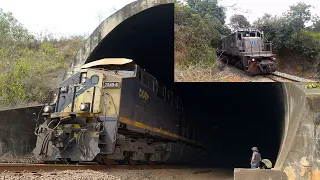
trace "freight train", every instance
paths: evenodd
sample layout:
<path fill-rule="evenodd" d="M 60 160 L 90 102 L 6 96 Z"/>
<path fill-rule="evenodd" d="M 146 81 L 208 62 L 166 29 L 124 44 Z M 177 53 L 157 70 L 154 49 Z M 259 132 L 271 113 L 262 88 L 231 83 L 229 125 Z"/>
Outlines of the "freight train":
<path fill-rule="evenodd" d="M 276 71 L 277 62 L 275 56 L 272 51 L 272 43 L 265 40 L 263 32 L 255 29 L 241 29 L 243 30 L 238 30 L 225 37 L 222 38 L 218 48 L 217 47 L 217 52 L 220 58 L 222 54 L 222 59 L 226 62 L 235 65 L 235 66 L 245 70 L 249 75 L 267 74 Z"/>
<path fill-rule="evenodd" d="M 159 82 L 131 59 L 121 58 L 107 58 L 89 63 L 82 66 L 81 70 L 61 83 L 57 91 L 57 96 L 53 102 L 43 108 L 44 122 L 34 130 L 37 137 L 36 147 L 33 151 L 36 158 L 45 162 L 65 162 L 69 163 L 84 162 L 96 162 L 100 164 L 155 164 L 163 163 L 174 164 L 198 164 L 206 162 L 206 147 L 195 140 L 193 128 L 184 118 L 184 113 L 181 99 Z"/>

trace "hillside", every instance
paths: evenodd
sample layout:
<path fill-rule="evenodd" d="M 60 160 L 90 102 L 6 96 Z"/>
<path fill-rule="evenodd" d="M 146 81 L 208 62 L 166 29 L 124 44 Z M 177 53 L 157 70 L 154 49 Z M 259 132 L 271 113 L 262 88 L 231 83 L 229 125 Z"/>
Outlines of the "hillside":
<path fill-rule="evenodd" d="M 38 36 L 33 35 L 18 22 L 10 12 L 5 12 L 0 8 L 0 109 L 43 103 L 47 102 L 50 93 L 60 82 L 65 70 L 73 59 L 77 51 L 81 47 L 85 40 L 83 36 L 79 36 L 56 38 L 51 34 L 40 35 Z"/>
<path fill-rule="evenodd" d="M 230 34 L 231 28 L 234 30 L 238 28 L 248 28 L 252 27 L 264 31 L 267 40 L 273 42 L 273 50 L 277 57 L 278 61 L 278 71 L 284 72 L 301 77 L 308 78 L 320 77 L 320 19 L 317 15 L 310 12 L 311 6 L 301 2 L 290 6 L 289 10 L 280 16 L 274 16 L 269 14 L 265 14 L 259 18 L 251 25 L 242 14 L 234 14 L 230 19 L 230 24 L 225 24 L 226 18 L 226 8 L 219 6 L 218 1 L 214 0 L 204 1 L 186 0 L 185 3 L 177 2 L 175 5 L 175 81 L 182 82 L 191 81 L 195 82 L 202 81 L 210 82 L 215 81 L 223 81 L 224 77 L 218 75 L 221 71 L 222 65 L 214 50 L 217 46 L 221 37 Z M 306 26 L 308 23 L 313 25 Z"/>

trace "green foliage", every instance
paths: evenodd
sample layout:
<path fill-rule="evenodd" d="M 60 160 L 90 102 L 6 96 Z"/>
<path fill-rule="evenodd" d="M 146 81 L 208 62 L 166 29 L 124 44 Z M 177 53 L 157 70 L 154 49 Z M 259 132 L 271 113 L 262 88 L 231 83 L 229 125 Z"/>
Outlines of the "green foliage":
<path fill-rule="evenodd" d="M 218 0 L 187 0 L 187 3 L 192 10 L 203 18 L 207 18 L 215 20 L 217 20 L 222 24 L 226 23 L 225 22 L 226 15 L 225 13 L 225 9 L 222 7 L 218 6 Z"/>
<path fill-rule="evenodd" d="M 320 82 L 307 82 L 304 87 L 308 89 L 319 88 L 320 88 Z"/>
<path fill-rule="evenodd" d="M 0 8 L 0 108 L 7 107 L 11 107 L 33 103 L 43 103 L 47 101 L 49 93 L 52 89 L 48 84 L 53 83 L 51 78 L 45 78 L 48 73 L 56 72 L 62 68 L 66 68 L 84 41 L 83 37 L 79 36 L 57 39 L 53 37 L 37 38 L 32 35 L 13 17 L 11 13 L 4 13 Z"/>
<path fill-rule="evenodd" d="M 261 18 L 254 22 L 254 26 L 261 30 L 265 33 L 268 40 L 272 41 L 274 50 L 277 55 L 284 57 L 289 56 L 293 56 L 300 57 L 300 59 L 303 59 L 303 64 L 310 63 L 315 64 L 319 64 L 320 58 L 320 42 L 319 33 L 315 32 L 317 26 L 318 18 L 314 18 L 310 12 L 311 6 L 304 3 L 298 3 L 291 6 L 289 10 L 281 16 L 273 16 L 266 14 Z M 314 23 L 312 27 L 306 27 L 305 24 L 312 20 L 312 18 Z M 308 68 L 304 67 L 304 71 Z"/>
<path fill-rule="evenodd" d="M 188 0 L 188 6 L 181 3 L 175 3 L 175 61 L 183 65 L 187 65 L 191 63 L 197 63 L 201 62 L 202 66 L 212 66 L 215 62 L 217 58 L 214 48 L 217 46 L 219 41 L 221 37 L 221 32 L 227 33 L 226 28 L 223 24 L 225 19 L 225 13 L 223 8 L 218 6 L 216 0 L 208 0 L 204 1 Z"/>
<path fill-rule="evenodd" d="M 246 17 L 240 14 L 235 14 L 231 16 L 230 21 L 230 26 L 235 30 L 241 28 L 247 28 L 251 27 L 251 25 L 248 21 Z"/>

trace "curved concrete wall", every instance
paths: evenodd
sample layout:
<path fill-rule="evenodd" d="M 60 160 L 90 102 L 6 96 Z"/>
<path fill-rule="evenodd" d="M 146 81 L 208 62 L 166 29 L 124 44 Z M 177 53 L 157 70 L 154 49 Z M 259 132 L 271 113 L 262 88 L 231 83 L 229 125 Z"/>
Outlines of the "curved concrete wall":
<path fill-rule="evenodd" d="M 66 74 L 63 79 L 65 79 L 73 74 L 78 71 L 81 67 L 86 61 L 89 56 L 103 39 L 114 29 L 120 24 L 124 21 L 137 14 L 145 10 L 159 5 L 166 4 L 174 3 L 174 0 L 140 0 L 131 3 L 127 5 L 103 21 L 94 31 L 87 40 L 83 47 L 79 50 L 75 59 L 68 69 Z"/>
<path fill-rule="evenodd" d="M 275 165 L 275 169 L 286 172 L 289 180 L 298 179 L 311 179 L 316 176 L 320 177 L 320 173 L 318 170 L 320 163 L 319 145 L 318 141 L 320 127 L 318 128 L 320 120 L 319 112 L 320 106 L 320 89 L 308 89 L 304 88 L 304 83 L 283 83 L 284 95 L 284 105 L 286 105 L 285 122 L 283 132 L 283 137 L 277 161 Z"/>

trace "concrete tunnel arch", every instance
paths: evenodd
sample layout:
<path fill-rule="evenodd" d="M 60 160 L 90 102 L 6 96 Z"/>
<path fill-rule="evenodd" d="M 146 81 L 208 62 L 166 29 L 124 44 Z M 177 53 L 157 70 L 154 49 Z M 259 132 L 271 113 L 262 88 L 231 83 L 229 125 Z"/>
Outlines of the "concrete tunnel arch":
<path fill-rule="evenodd" d="M 165 84 L 173 89 L 178 94 L 186 99 L 190 99 L 190 95 L 198 90 L 194 90 L 191 94 L 187 92 L 182 89 L 192 89 L 190 84 L 183 88 L 179 87 L 180 85 L 173 85 L 173 65 L 174 51 L 173 53 L 174 27 L 173 21 L 174 15 L 174 4 L 173 0 L 140 0 L 129 4 L 102 22 L 90 36 L 83 47 L 78 52 L 76 58 L 67 71 L 65 78 L 73 74 L 85 63 L 107 57 L 125 57 L 134 59 L 138 64 L 146 69 L 158 79 Z M 289 83 L 280 83 L 274 87 L 279 103 L 283 105 L 283 110 L 280 114 L 280 121 L 276 128 L 280 128 L 279 133 L 277 137 L 279 142 L 272 158 L 275 168 L 280 168 L 284 167 L 294 139 L 294 131 L 291 127 L 291 119 L 295 119 L 294 114 L 303 110 L 295 101 L 300 101 L 295 100 L 299 93 L 303 94 L 296 84 Z M 190 101 L 185 104 L 195 105 Z M 257 86 L 262 86 L 258 83 L 253 83 Z M 189 117 L 197 118 L 193 114 Z M 172 73 L 165 70 L 172 70 Z"/>
<path fill-rule="evenodd" d="M 110 58 L 114 57 L 129 58 L 133 59 L 136 63 L 154 74 L 156 74 L 160 80 L 164 81 L 169 78 L 170 79 L 171 74 L 162 74 L 158 67 L 153 66 L 155 63 L 161 65 L 162 61 L 167 60 L 173 60 L 173 45 L 174 37 L 173 33 L 174 27 L 173 23 L 174 15 L 174 0 L 138 0 L 127 5 L 103 21 L 93 32 L 87 40 L 83 47 L 79 50 L 74 61 L 73 61 L 63 79 L 65 79 L 78 71 L 83 64 L 103 58 Z M 172 67 L 167 67 L 164 69 L 168 69 Z"/>

